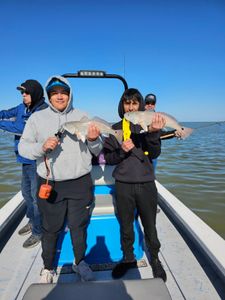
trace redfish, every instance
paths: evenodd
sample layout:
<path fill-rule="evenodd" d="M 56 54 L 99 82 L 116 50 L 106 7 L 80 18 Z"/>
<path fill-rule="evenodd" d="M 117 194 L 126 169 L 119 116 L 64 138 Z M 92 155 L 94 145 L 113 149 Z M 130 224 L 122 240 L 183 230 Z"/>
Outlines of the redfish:
<path fill-rule="evenodd" d="M 109 136 L 109 134 L 110 134 L 114 135 L 117 139 L 120 144 L 122 141 L 123 134 L 122 130 L 113 130 L 108 122 L 97 117 L 95 117 L 92 119 L 86 118 L 88 117 L 84 117 L 79 121 L 73 121 L 64 123 L 62 127 L 65 130 L 72 134 L 75 134 L 80 141 L 81 139 L 84 143 L 88 132 L 88 128 L 90 124 L 94 124 L 100 131 L 100 133 L 104 136 Z"/>
<path fill-rule="evenodd" d="M 148 131 L 148 127 L 152 122 L 153 116 L 155 112 L 151 111 L 136 111 L 134 112 L 128 112 L 124 114 L 125 119 L 133 123 L 134 124 L 138 124 L 145 130 L 143 131 Z M 166 127 L 176 129 L 177 133 L 177 134 L 181 139 L 185 139 L 186 138 L 191 134 L 193 130 L 192 128 L 182 127 L 177 121 L 174 117 L 162 112 L 159 113 L 165 118 L 166 122 L 165 128 Z"/>

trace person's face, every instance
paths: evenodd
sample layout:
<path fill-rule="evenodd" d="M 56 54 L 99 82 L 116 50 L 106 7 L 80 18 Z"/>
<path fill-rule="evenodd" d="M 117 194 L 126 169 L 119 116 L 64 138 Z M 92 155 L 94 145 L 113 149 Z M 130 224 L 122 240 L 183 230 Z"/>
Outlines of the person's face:
<path fill-rule="evenodd" d="M 123 105 L 125 113 L 127 112 L 138 111 L 140 104 L 137 100 L 133 99 L 134 100 L 124 100 Z"/>
<path fill-rule="evenodd" d="M 151 103 L 147 103 L 149 104 L 145 104 L 145 110 L 155 110 L 155 104 Z"/>
<path fill-rule="evenodd" d="M 22 94 L 23 99 L 23 103 L 28 107 L 30 106 L 32 102 L 31 95 L 30 94 L 25 92 L 21 92 Z"/>
<path fill-rule="evenodd" d="M 50 92 L 49 100 L 53 107 L 57 109 L 57 110 L 62 112 L 63 111 L 65 110 L 68 104 L 69 100 L 69 93 L 66 91 L 61 87 L 56 87 L 55 86 L 54 91 Z"/>

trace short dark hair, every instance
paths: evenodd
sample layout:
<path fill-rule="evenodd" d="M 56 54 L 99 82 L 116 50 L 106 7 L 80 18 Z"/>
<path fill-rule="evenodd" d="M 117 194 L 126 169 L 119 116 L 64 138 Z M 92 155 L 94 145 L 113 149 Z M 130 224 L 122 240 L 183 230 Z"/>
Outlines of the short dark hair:
<path fill-rule="evenodd" d="M 130 88 L 126 90 L 125 91 L 122 96 L 121 99 L 123 102 L 128 100 L 132 100 L 136 99 L 139 103 L 143 102 L 143 98 L 141 94 L 138 89 L 132 88 Z"/>
<path fill-rule="evenodd" d="M 118 107 L 118 113 L 121 118 L 125 117 L 124 116 L 124 109 L 123 105 L 124 101 L 126 101 L 137 100 L 139 103 L 139 111 L 144 111 L 145 109 L 144 104 L 144 100 L 142 95 L 139 91 L 139 90 L 134 88 L 130 88 L 125 90 L 120 99 L 120 101 Z"/>
<path fill-rule="evenodd" d="M 153 94 L 147 94 L 145 98 L 145 104 L 151 104 L 155 105 L 156 103 L 156 96 Z"/>

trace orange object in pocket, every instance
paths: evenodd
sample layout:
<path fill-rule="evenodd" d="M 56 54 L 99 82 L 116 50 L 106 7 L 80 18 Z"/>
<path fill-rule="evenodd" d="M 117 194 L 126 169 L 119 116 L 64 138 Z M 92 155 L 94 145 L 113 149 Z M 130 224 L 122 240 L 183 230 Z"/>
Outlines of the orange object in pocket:
<path fill-rule="evenodd" d="M 40 187 L 38 196 L 40 197 L 38 198 L 44 199 L 48 199 L 50 196 L 52 190 L 52 186 L 48 184 L 42 184 Z"/>

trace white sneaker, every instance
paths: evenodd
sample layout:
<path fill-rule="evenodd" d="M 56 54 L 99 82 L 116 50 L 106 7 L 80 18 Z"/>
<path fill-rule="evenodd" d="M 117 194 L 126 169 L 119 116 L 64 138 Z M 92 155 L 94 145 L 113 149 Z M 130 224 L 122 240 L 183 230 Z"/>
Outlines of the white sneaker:
<path fill-rule="evenodd" d="M 93 272 L 88 265 L 83 259 L 77 266 L 74 262 L 72 265 L 72 270 L 80 276 L 82 282 L 83 281 L 90 281 L 94 280 L 94 277 Z"/>
<path fill-rule="evenodd" d="M 55 274 L 54 270 L 42 269 L 40 275 L 41 276 L 40 283 L 53 283 L 53 278 Z"/>

